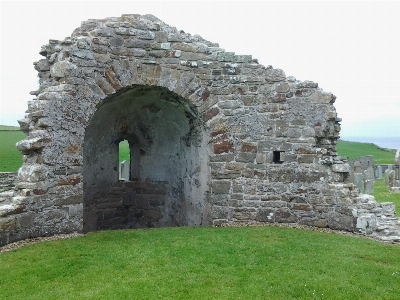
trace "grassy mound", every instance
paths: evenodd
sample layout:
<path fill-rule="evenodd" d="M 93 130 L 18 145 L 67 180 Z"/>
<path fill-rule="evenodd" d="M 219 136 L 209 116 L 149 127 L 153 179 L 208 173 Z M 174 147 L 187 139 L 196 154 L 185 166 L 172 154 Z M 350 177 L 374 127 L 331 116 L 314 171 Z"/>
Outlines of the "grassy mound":
<path fill-rule="evenodd" d="M 390 149 L 391 150 L 381 148 L 374 144 L 369 143 L 351 142 L 347 141 L 339 140 L 337 146 L 337 151 L 340 156 L 347 156 L 350 160 L 359 157 L 369 155 L 374 155 L 374 164 L 394 164 L 394 158 L 396 150 Z"/>
<path fill-rule="evenodd" d="M 389 245 L 366 239 L 287 228 L 265 227 L 217 228 L 180 227 L 144 230 L 116 231 L 104 231 L 69 240 L 41 243 L 0 254 L 0 290 L 3 299 L 397 299 L 400 288 L 400 245 Z"/>

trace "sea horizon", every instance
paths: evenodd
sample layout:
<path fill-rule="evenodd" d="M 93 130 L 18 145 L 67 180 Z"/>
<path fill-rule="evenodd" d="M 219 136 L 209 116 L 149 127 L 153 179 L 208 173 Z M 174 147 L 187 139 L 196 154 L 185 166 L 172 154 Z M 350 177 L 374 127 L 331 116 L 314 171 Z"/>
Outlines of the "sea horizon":
<path fill-rule="evenodd" d="M 382 148 L 391 149 L 400 149 L 400 137 L 380 137 L 360 136 L 340 136 L 340 140 L 348 141 L 353 142 L 372 143 Z"/>

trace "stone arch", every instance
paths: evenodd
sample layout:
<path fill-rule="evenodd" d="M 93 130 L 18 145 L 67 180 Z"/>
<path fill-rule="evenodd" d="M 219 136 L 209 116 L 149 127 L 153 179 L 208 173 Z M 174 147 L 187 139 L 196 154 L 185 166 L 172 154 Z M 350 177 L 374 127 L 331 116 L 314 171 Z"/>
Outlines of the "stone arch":
<path fill-rule="evenodd" d="M 50 40 L 39 52 L 45 57 L 34 64 L 38 72 L 40 88 L 30 93 L 38 97 L 28 102 L 27 116 L 18 122 L 28 137 L 16 145 L 24 156 L 24 163 L 18 173 L 19 182 L 13 196 L 0 205 L 0 245 L 30 237 L 107 228 L 125 228 L 146 226 L 255 223 L 293 223 L 353 231 L 358 230 L 356 218 L 365 211 L 354 185 L 348 181 L 350 168 L 345 159 L 337 156 L 336 145 L 340 130 L 340 120 L 333 105 L 336 97 L 311 81 L 300 81 L 271 66 L 263 66 L 249 55 L 236 55 L 201 37 L 177 30 L 151 15 L 124 15 L 118 18 L 85 21 L 65 40 Z M 128 140 L 134 160 L 129 181 L 119 181 L 117 174 L 117 144 L 124 139 Z M 387 216 L 394 216 L 391 206 L 378 208 Z"/>
<path fill-rule="evenodd" d="M 129 88 L 125 88 L 102 101 L 86 128 L 83 155 L 83 230 L 88 231 L 101 229 L 164 226 L 200 225 L 208 224 L 207 211 L 207 196 L 209 191 L 208 148 L 209 139 L 204 123 L 194 108 L 190 107 L 185 99 L 164 88 L 152 86 L 135 85 Z M 131 173 L 135 175 L 127 181 L 118 179 L 118 143 L 126 138 L 131 146 Z"/>

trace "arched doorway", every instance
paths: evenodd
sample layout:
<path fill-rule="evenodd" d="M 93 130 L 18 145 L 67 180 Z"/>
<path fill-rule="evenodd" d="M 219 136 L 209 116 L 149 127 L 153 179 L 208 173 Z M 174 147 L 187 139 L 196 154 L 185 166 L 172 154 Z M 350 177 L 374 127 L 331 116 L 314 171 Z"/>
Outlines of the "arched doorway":
<path fill-rule="evenodd" d="M 207 224 L 206 209 L 209 176 L 208 167 L 208 144 L 206 131 L 196 114 L 184 99 L 164 88 L 145 86 L 135 86 L 129 89 L 125 89 L 104 100 L 93 116 L 86 130 L 83 150 L 84 168 L 83 174 L 84 188 L 84 210 L 83 231 L 89 231 L 105 229 L 195 225 Z M 129 180 L 120 180 L 118 169 L 118 155 L 119 143 L 124 140 L 128 141 L 131 159 Z"/>

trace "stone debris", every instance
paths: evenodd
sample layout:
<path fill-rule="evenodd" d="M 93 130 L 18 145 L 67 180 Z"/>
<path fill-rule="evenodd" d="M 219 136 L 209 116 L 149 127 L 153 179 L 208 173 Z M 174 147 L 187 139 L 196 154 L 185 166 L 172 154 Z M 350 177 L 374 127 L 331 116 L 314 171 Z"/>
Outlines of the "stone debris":
<path fill-rule="evenodd" d="M 24 240 L 22 240 L 5 245 L 1 247 L 0 248 L 0 253 L 8 252 L 26 246 L 34 244 L 41 242 L 46 242 L 74 238 L 84 236 L 84 235 L 80 233 L 74 232 L 75 233 L 65 234 L 59 234 L 46 237 L 29 238 Z"/>

